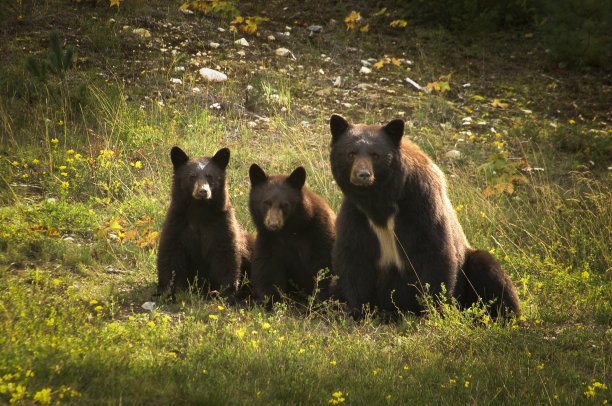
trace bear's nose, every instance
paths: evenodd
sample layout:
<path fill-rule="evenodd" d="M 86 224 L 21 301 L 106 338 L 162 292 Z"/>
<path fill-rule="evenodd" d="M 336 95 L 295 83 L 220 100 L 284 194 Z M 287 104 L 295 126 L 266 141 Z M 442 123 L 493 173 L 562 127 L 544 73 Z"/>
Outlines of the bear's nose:
<path fill-rule="evenodd" d="M 359 180 L 367 180 L 371 177 L 371 173 L 369 169 L 365 168 L 363 168 L 356 171 L 356 175 Z"/>
<path fill-rule="evenodd" d="M 207 199 L 209 196 L 209 189 L 205 187 L 200 187 L 202 188 L 199 188 L 196 194 L 196 197 L 203 199 Z"/>

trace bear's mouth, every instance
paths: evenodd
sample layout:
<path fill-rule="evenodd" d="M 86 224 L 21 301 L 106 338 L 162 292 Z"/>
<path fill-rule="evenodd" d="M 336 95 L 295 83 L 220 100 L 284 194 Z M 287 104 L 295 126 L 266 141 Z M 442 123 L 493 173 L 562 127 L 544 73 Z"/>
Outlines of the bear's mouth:
<path fill-rule="evenodd" d="M 366 188 L 372 186 L 374 183 L 374 177 L 372 176 L 365 177 L 363 176 L 356 176 L 353 174 L 351 174 L 350 181 L 351 184 L 358 187 L 362 188 Z"/>

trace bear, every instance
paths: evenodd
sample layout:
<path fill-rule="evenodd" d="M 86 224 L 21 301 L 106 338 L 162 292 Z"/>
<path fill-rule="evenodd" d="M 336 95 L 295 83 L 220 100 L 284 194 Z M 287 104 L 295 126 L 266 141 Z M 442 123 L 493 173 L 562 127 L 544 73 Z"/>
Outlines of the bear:
<path fill-rule="evenodd" d="M 335 237 L 335 214 L 324 199 L 305 186 L 306 172 L 303 167 L 298 167 L 289 175 L 267 175 L 259 165 L 253 163 L 249 170 L 251 188 L 249 198 L 249 210 L 257 232 L 252 262 L 251 281 L 256 298 L 263 301 L 266 296 L 273 302 L 282 293 L 311 294 L 317 286 L 319 292 L 314 294 L 320 301 L 331 296 L 329 279 L 324 279 L 317 285 L 317 274 L 320 270 L 331 267 L 331 252 Z"/>
<path fill-rule="evenodd" d="M 173 177 L 171 193 L 171 201 L 161 233 L 158 251 L 157 264 L 158 277 L 157 296 L 163 295 L 169 292 L 173 296 L 177 289 L 183 289 L 198 282 L 213 291 L 217 291 L 224 296 L 228 296 L 237 290 L 243 273 L 249 273 L 254 238 L 246 233 L 236 219 L 234 209 L 230 201 L 226 185 L 226 170 L 230 157 L 230 150 L 226 148 L 219 149 L 212 157 L 203 157 L 189 158 L 181 148 L 173 146 L 170 155 L 173 166 Z"/>
<path fill-rule="evenodd" d="M 519 302 L 514 285 L 490 252 L 471 249 L 446 192 L 446 181 L 442 172 L 419 147 L 403 137 L 404 120 L 394 120 L 384 125 L 351 124 L 342 116 L 335 114 L 330 117 L 331 142 L 330 159 L 332 175 L 344 195 L 336 222 L 337 237 L 332 252 L 332 268 L 338 279 L 338 286 L 352 313 L 357 317 L 361 317 L 365 305 L 392 312 L 405 311 L 416 313 L 424 311 L 423 293 L 439 299 L 444 292 L 447 299 L 455 298 L 461 308 L 469 307 L 481 298 L 485 304 L 496 301 L 489 311 L 493 317 L 513 313 L 520 314 Z"/>

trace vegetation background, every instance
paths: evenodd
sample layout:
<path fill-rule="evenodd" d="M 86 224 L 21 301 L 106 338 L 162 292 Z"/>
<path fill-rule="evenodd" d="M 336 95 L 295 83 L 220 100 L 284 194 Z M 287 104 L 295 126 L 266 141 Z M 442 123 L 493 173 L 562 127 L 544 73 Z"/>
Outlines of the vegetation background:
<path fill-rule="evenodd" d="M 612 299 L 612 148 L 611 1 L 483 1 L 243 1 L 81 0 L 7 0 L 0 9 L 0 326 L 0 404 L 446 404 L 605 404 L 611 399 Z M 444 314 L 404 315 L 391 324 L 373 314 L 355 323 L 332 303 L 286 302 L 269 311 L 254 305 L 234 306 L 214 297 L 185 292 L 173 303 L 151 303 L 156 283 L 156 245 L 170 197 L 170 147 L 179 145 L 192 155 L 210 155 L 223 146 L 231 147 L 229 189 L 240 223 L 253 232 L 247 209 L 249 165 L 255 161 L 269 172 L 288 173 L 299 164 L 308 170 L 307 184 L 337 210 L 342 197 L 333 181 L 328 164 L 328 117 L 335 111 L 355 122 L 382 123 L 395 118 L 405 118 L 408 137 L 422 147 L 447 174 L 451 199 L 472 245 L 492 251 L 517 286 L 523 310 L 521 318 L 502 324 L 488 318 L 481 308 L 460 312 L 447 302 Z M 199 74 L 202 67 L 224 72 L 228 79 L 212 83 Z"/>

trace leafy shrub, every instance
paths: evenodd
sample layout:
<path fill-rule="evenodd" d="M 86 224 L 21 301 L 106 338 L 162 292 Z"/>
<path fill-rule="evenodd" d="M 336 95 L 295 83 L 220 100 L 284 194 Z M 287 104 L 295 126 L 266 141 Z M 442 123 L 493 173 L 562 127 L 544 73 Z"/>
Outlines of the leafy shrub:
<path fill-rule="evenodd" d="M 612 38 L 609 33 L 612 26 L 612 0 L 546 0 L 544 8 L 546 13 L 546 18 L 543 25 L 544 40 L 552 55 L 570 66 L 592 65 L 605 67 L 609 65 L 612 60 Z"/>

